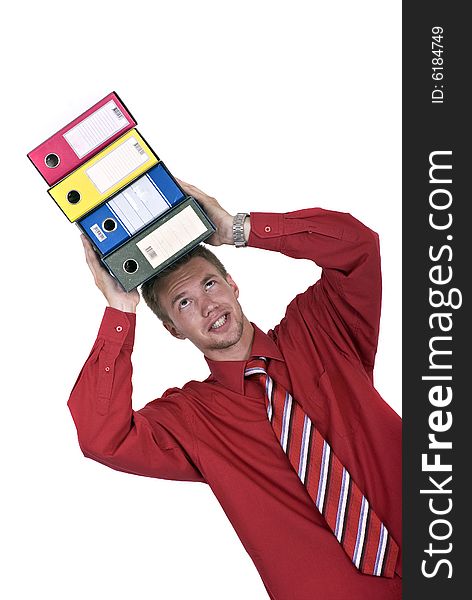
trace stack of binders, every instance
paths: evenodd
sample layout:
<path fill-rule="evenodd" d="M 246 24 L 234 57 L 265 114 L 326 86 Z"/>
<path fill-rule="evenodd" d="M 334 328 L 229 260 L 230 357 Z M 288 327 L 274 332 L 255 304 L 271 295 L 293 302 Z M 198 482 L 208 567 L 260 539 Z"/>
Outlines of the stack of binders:
<path fill-rule="evenodd" d="M 51 187 L 48 192 L 70 222 L 75 222 L 83 233 L 89 238 L 104 264 L 126 291 L 130 291 L 158 273 L 214 233 L 215 227 L 195 199 L 185 194 L 165 165 L 153 151 L 136 129 L 136 122 L 116 93 L 112 92 L 88 110 L 26 155 Z"/>

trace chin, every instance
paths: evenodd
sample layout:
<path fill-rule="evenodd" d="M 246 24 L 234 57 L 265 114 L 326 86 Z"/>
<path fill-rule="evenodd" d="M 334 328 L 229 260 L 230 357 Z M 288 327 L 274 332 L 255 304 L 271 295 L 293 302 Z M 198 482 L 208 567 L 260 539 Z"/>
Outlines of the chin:
<path fill-rule="evenodd" d="M 209 340 L 208 346 L 207 346 L 209 350 L 216 350 L 229 348 L 233 346 L 239 342 L 242 336 L 243 330 L 243 321 L 236 321 L 234 330 L 229 332 L 224 338 L 218 339 L 216 336 Z"/>
<path fill-rule="evenodd" d="M 208 350 L 219 350 L 229 348 L 233 346 L 238 342 L 240 338 L 238 339 L 218 340 L 208 346 Z"/>

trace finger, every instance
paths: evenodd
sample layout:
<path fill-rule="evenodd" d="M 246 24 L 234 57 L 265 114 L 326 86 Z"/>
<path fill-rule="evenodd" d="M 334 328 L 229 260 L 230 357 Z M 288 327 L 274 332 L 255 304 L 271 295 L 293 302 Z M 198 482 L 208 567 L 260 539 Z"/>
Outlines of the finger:
<path fill-rule="evenodd" d="M 196 196 L 195 197 L 199 196 L 204 197 L 209 197 L 204 192 L 195 186 L 177 178 L 176 179 L 183 189 L 192 195 Z"/>
<path fill-rule="evenodd" d="M 87 262 L 93 257 L 94 253 L 91 243 L 84 237 L 86 236 L 81 235 L 81 237 Z"/>
<path fill-rule="evenodd" d="M 101 267 L 97 256 L 90 241 L 86 237 L 85 235 L 81 234 L 81 238 L 84 248 L 86 261 L 89 267 L 95 274 Z"/>
<path fill-rule="evenodd" d="M 84 234 L 81 234 L 80 236 L 86 255 L 92 253 L 94 253 L 93 247 L 91 243 L 88 239 Z"/>
<path fill-rule="evenodd" d="M 182 188 L 187 191 L 187 190 L 194 189 L 194 186 L 193 186 L 187 182 L 184 181 L 177 178 L 175 178 Z"/>
<path fill-rule="evenodd" d="M 182 180 L 176 177 L 175 178 L 176 180 L 180 185 L 188 187 L 193 187 L 189 183 Z"/>

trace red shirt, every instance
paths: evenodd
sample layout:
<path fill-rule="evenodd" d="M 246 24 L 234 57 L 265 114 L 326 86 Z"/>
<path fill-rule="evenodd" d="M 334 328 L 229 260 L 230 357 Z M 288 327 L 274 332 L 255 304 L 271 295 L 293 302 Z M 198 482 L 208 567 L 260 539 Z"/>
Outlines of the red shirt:
<path fill-rule="evenodd" d="M 270 597 L 275 600 L 400 600 L 402 579 L 397 575 L 392 579 L 363 575 L 354 567 L 313 503 L 276 438 L 267 417 L 263 390 L 256 381 L 244 378 L 245 361 L 207 361 L 212 375 L 203 382 L 191 381 L 181 388 L 172 388 L 140 410 L 131 410 L 131 355 L 134 338 L 135 315 L 107 308 L 95 343 L 68 400 L 84 455 L 118 470 L 151 477 L 204 482 L 209 484 L 258 570 Z M 291 302 L 281 323 L 266 334 L 256 327 L 251 355 L 270 357 L 268 373 L 294 396 L 337 454 L 397 543 L 401 544 L 401 418 L 381 399 L 372 382 L 381 304 L 381 283 L 378 235 L 347 214 L 319 209 L 308 209 L 284 214 L 252 213 L 249 245 L 315 261 L 322 269 L 322 278 Z M 395 572 L 401 574 L 401 558 Z"/>

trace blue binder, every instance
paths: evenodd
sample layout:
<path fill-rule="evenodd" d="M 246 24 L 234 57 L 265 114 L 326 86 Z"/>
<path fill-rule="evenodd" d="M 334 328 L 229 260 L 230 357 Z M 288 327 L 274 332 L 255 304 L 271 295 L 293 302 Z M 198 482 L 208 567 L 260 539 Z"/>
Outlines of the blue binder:
<path fill-rule="evenodd" d="M 102 255 L 106 255 L 119 246 L 159 216 L 184 199 L 186 196 L 163 163 L 159 162 L 155 167 L 117 193 L 105 203 L 96 208 L 78 221 L 78 225 L 89 238 Z"/>

